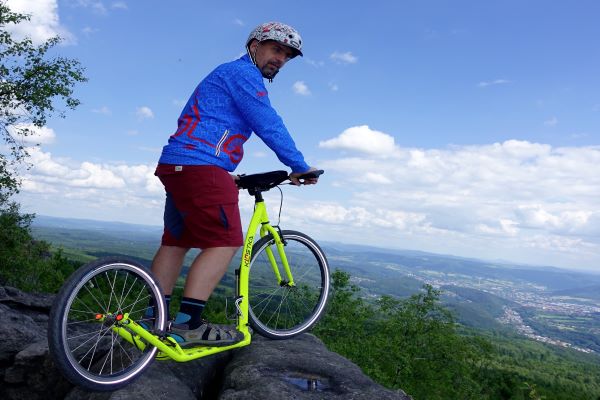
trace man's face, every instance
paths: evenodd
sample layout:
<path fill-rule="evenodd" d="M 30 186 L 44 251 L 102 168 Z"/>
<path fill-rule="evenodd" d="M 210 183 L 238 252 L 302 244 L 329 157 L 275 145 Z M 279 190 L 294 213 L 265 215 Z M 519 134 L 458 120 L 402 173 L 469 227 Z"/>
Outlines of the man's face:
<path fill-rule="evenodd" d="M 255 58 L 256 64 L 264 77 L 270 79 L 274 77 L 284 65 L 289 60 L 294 57 L 294 51 L 290 48 L 275 41 L 269 40 L 270 41 L 258 42 L 256 41 L 251 44 L 250 49 Z"/>

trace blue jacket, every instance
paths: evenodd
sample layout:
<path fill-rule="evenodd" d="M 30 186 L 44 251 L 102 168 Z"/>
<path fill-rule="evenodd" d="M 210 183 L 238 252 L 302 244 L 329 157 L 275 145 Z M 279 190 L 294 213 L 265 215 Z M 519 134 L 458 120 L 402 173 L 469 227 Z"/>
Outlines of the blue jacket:
<path fill-rule="evenodd" d="M 200 82 L 185 106 L 178 120 L 178 129 L 169 139 L 168 143 L 163 149 L 159 163 L 181 165 L 215 165 L 232 172 L 243 158 L 243 145 L 254 132 L 273 150 L 281 162 L 291 168 L 292 172 L 303 172 L 309 169 L 302 154 L 297 148 L 281 118 L 272 107 L 259 69 L 253 64 L 247 54 L 239 59 L 219 66 Z"/>

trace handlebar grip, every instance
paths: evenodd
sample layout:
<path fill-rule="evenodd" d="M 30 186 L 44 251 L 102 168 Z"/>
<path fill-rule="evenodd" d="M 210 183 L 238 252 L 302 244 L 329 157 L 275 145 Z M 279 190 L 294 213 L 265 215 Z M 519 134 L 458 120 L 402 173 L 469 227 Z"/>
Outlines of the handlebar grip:
<path fill-rule="evenodd" d="M 311 171 L 300 176 L 298 176 L 298 179 L 310 179 L 317 178 L 324 173 L 324 170 L 314 170 L 316 171 Z"/>

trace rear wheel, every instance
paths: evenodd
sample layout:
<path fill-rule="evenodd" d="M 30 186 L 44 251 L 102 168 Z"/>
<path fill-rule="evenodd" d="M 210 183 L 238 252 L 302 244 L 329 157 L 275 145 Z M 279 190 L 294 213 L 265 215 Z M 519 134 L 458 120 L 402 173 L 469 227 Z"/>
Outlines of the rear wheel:
<path fill-rule="evenodd" d="M 286 339 L 307 331 L 315 324 L 324 312 L 330 289 L 330 279 L 328 262 L 323 252 L 315 241 L 303 233 L 288 230 L 281 233 L 285 246 L 285 252 L 293 277 L 294 285 L 289 284 L 275 245 L 275 241 L 271 235 L 263 237 L 254 245 L 250 267 L 249 290 L 249 320 L 252 328 L 262 335 L 274 339 Z M 267 251 L 270 247 L 284 282 L 277 282 Z"/>
<path fill-rule="evenodd" d="M 138 263 L 121 258 L 103 258 L 90 263 L 77 270 L 65 283 L 55 299 L 50 315 L 48 335 L 49 349 L 55 363 L 64 376 L 74 384 L 93 390 L 113 390 L 124 386 L 140 375 L 155 357 L 157 348 L 146 343 L 139 336 L 131 342 L 126 340 L 117 332 L 121 329 L 126 329 L 126 325 L 121 323 L 124 315 L 137 322 L 142 322 L 150 329 L 163 330 L 166 322 L 166 309 L 161 290 L 147 269 Z M 143 317 L 149 304 L 154 304 L 154 318 Z"/>

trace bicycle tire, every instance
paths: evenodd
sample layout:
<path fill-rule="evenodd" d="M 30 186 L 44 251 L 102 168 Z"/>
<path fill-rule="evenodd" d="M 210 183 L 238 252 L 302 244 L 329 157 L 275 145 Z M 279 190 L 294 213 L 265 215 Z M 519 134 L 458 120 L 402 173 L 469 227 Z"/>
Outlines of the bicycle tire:
<path fill-rule="evenodd" d="M 295 286 L 291 287 L 284 284 L 279 284 L 275 278 L 265 250 L 270 245 L 277 260 L 279 257 L 272 234 L 262 238 L 254 244 L 250 264 L 249 291 L 249 321 L 252 328 L 261 335 L 273 339 L 287 339 L 310 330 L 324 313 L 330 290 L 330 281 L 329 266 L 324 253 L 316 242 L 308 236 L 300 232 L 289 230 L 285 230 L 280 233 L 285 245 L 285 252 L 294 280 Z M 286 278 L 282 266 L 280 270 L 283 278 Z"/>
<path fill-rule="evenodd" d="M 113 329 L 119 324 L 118 316 L 129 312 L 129 318 L 138 321 L 144 321 L 150 329 L 164 330 L 166 322 L 166 308 L 162 291 L 148 269 L 133 261 L 118 257 L 106 257 L 91 262 L 81 267 L 68 278 L 55 298 L 50 313 L 48 331 L 49 353 L 60 371 L 72 384 L 96 391 L 106 391 L 118 389 L 128 384 L 141 375 L 155 357 L 157 348 L 146 343 L 138 336 L 138 343 L 144 343 L 144 349 L 125 340 Z M 150 301 L 154 301 L 156 318 L 144 320 L 144 314 Z M 105 316 L 100 320 L 99 316 Z"/>

